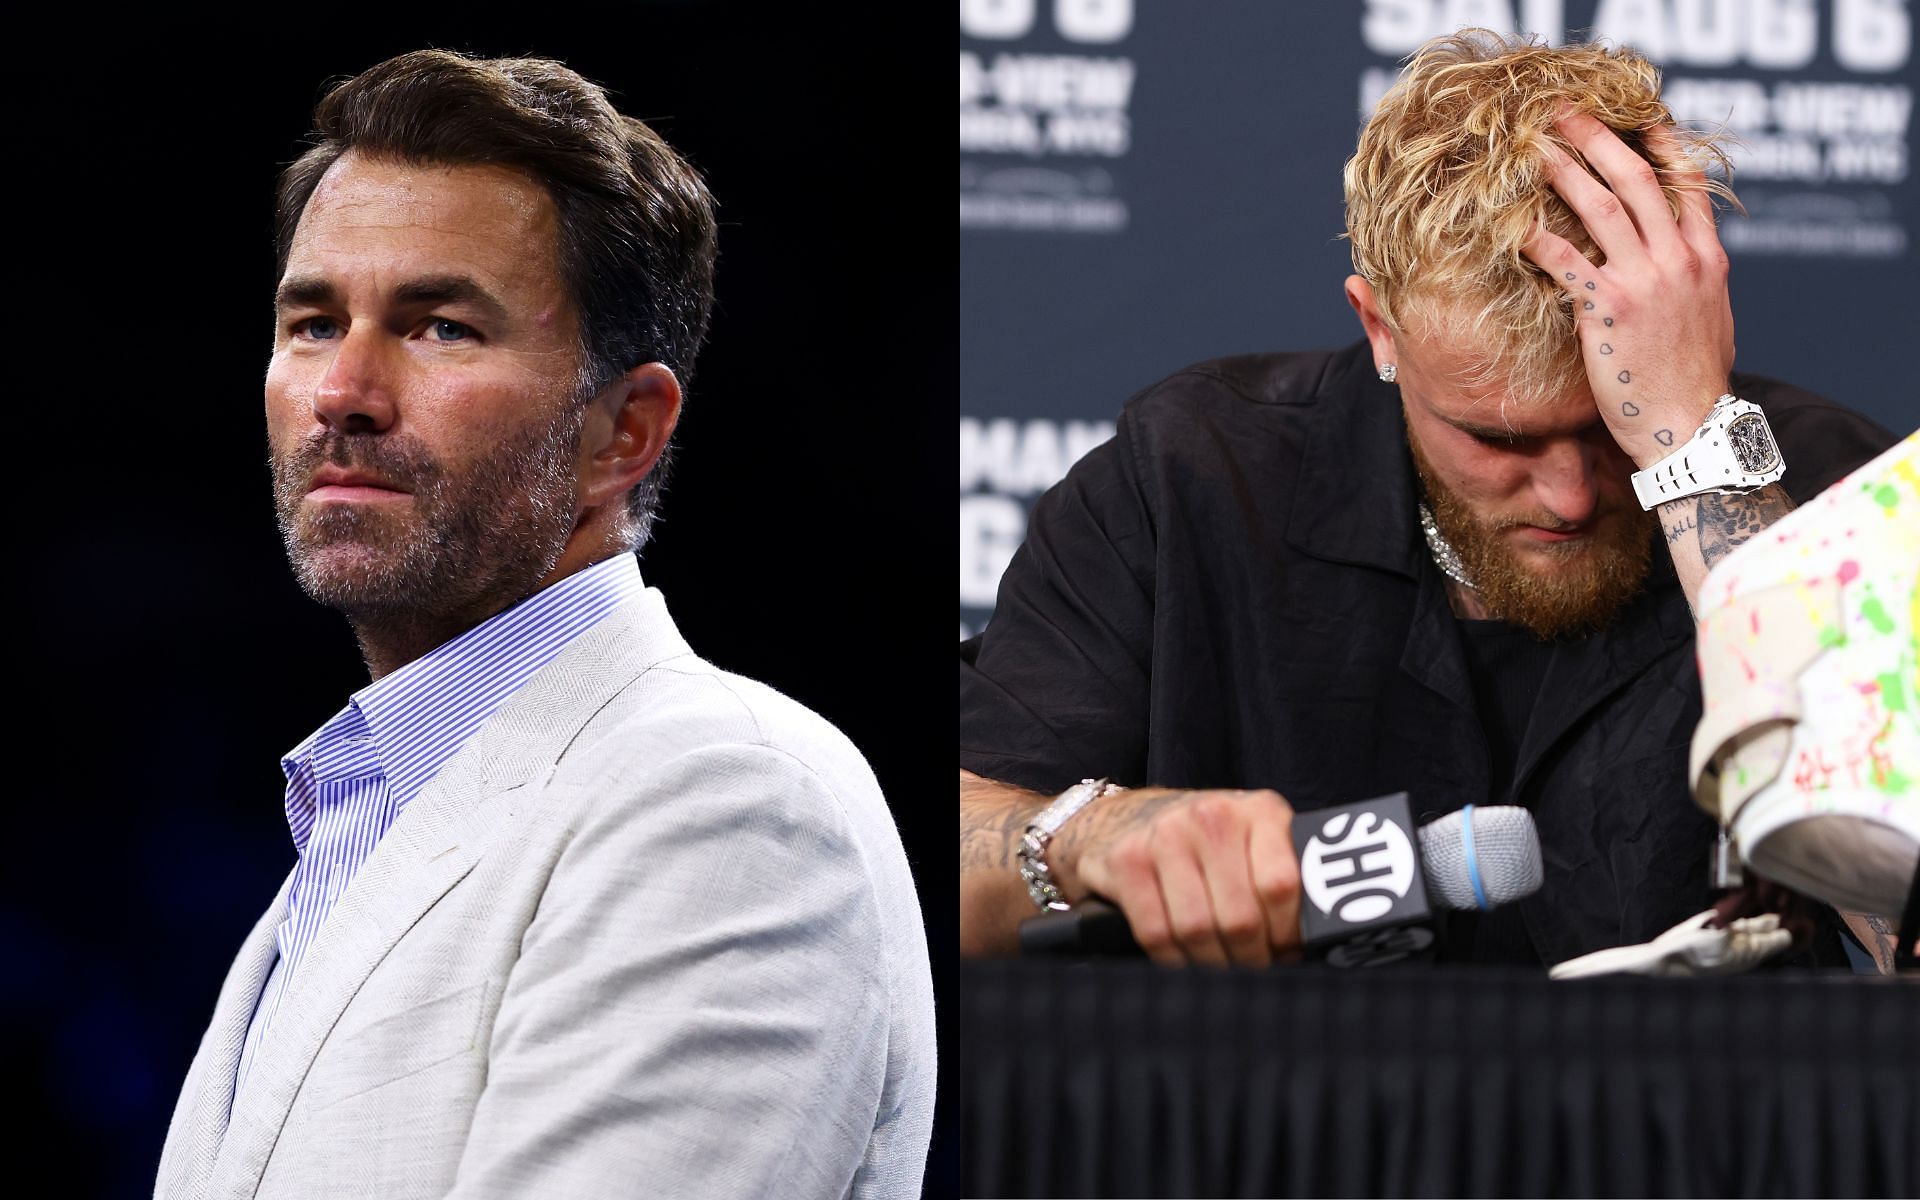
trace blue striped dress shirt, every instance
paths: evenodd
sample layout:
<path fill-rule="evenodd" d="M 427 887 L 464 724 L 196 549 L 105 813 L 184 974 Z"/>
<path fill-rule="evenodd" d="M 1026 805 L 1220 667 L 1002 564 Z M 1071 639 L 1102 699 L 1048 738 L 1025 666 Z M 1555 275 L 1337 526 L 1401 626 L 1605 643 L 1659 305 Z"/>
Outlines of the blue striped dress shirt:
<path fill-rule="evenodd" d="M 620 554 L 556 582 L 352 695 L 344 708 L 280 760 L 286 778 L 285 809 L 298 857 L 289 894 L 287 915 L 276 931 L 277 959 L 259 998 L 243 1049 L 234 1094 L 238 1096 L 256 1052 L 291 981 L 334 904 L 402 810 L 498 708 L 575 639 L 644 589 L 634 555 Z"/>

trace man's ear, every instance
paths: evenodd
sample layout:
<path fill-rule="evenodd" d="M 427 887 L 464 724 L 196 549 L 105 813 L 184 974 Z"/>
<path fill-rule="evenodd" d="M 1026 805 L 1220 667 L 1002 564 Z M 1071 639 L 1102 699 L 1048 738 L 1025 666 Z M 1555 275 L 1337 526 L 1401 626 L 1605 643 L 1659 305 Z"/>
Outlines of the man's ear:
<path fill-rule="evenodd" d="M 658 361 L 634 367 L 592 399 L 582 435 L 581 502 L 590 507 L 625 494 L 655 467 L 676 426 L 682 403 L 682 390 L 672 370 Z"/>
<path fill-rule="evenodd" d="M 1393 331 L 1380 313 L 1376 297 L 1370 284 L 1358 274 L 1346 278 L 1344 289 L 1347 300 L 1358 316 L 1371 346 L 1376 368 L 1398 363 L 1399 359 Z"/>

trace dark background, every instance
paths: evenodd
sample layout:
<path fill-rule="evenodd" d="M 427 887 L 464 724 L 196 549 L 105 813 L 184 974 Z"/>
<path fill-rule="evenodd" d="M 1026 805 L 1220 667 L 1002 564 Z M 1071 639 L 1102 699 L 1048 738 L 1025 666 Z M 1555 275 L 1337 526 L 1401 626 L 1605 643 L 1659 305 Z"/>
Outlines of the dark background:
<path fill-rule="evenodd" d="M 957 404 L 949 160 L 930 141 L 935 93 L 947 103 L 930 13 L 924 29 L 727 4 L 641 3 L 508 26 L 437 8 L 288 10 L 283 22 L 69 26 L 44 36 L 13 93 L 13 280 L 26 296 L 12 338 L 17 630 L 24 651 L 14 749 L 22 782 L 0 909 L 0 983 L 21 1162 L 67 1198 L 147 1196 L 174 1100 L 234 951 L 293 863 L 277 759 L 368 681 L 346 624 L 306 599 L 291 578 L 273 522 L 260 392 L 272 334 L 271 202 L 276 172 L 298 154 L 323 83 L 419 46 L 556 57 L 613 91 L 616 106 L 649 122 L 704 173 L 720 204 L 719 302 L 680 425 L 677 471 L 642 567 L 696 650 L 723 667 L 766 681 L 835 721 L 866 753 L 893 805 L 919 884 L 942 1010 L 953 992 L 954 903 L 946 630 L 949 430 Z M 929 1171 L 929 1196 L 957 1190 L 957 1157 L 943 1099 Z"/>

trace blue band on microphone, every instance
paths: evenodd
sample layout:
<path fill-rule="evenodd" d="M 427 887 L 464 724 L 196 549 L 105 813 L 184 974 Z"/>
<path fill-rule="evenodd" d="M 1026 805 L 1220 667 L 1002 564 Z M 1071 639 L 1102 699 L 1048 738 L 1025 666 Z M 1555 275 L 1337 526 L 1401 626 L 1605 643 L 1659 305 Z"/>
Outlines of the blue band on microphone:
<path fill-rule="evenodd" d="M 1472 826 L 1473 805 L 1469 803 L 1462 809 L 1462 837 L 1465 863 L 1468 876 L 1478 908 L 1483 911 L 1490 910 L 1491 906 L 1487 900 L 1477 865 L 1474 846 Z"/>

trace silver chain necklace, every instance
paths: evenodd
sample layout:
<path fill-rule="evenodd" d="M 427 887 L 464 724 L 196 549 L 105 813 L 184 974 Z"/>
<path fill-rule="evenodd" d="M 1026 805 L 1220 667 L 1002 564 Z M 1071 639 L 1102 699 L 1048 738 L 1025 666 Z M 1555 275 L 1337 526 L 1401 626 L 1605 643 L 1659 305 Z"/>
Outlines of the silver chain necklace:
<path fill-rule="evenodd" d="M 1474 589 L 1475 585 L 1468 577 L 1463 563 L 1458 554 L 1442 534 L 1432 513 L 1423 501 L 1418 506 L 1421 527 L 1434 563 L 1447 576 L 1469 589 Z"/>

